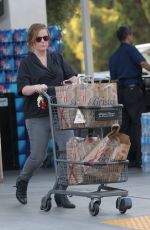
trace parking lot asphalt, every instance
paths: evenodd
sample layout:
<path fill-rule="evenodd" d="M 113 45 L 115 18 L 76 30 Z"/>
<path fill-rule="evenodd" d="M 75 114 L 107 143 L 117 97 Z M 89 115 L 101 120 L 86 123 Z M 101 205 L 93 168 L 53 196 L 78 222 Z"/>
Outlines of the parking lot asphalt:
<path fill-rule="evenodd" d="M 5 230 L 46 230 L 75 230 L 83 228 L 87 230 L 95 229 L 96 230 L 102 229 L 103 230 L 122 230 L 133 229 L 150 230 L 150 217 L 149 213 L 150 207 L 150 173 L 143 173 L 141 169 L 133 168 L 129 169 L 128 178 L 127 182 L 113 184 L 113 187 L 115 187 L 127 190 L 132 201 L 132 208 L 128 210 L 125 214 L 120 214 L 119 210 L 116 207 L 116 202 L 117 196 L 103 197 L 101 201 L 100 209 L 98 215 L 92 217 L 88 210 L 90 199 L 86 197 L 73 196 L 69 198 L 72 202 L 76 204 L 76 208 L 74 209 L 57 208 L 52 195 L 52 207 L 50 211 L 46 212 L 40 210 L 41 199 L 53 186 L 55 182 L 55 174 L 53 169 L 46 169 L 42 168 L 36 172 L 29 185 L 28 192 L 28 205 L 22 205 L 15 199 L 15 186 L 14 188 L 16 178 L 19 173 L 18 171 L 5 171 L 3 180 L 0 184 L 0 229 Z M 98 185 L 89 185 L 80 185 L 70 186 L 67 190 L 87 191 L 87 192 L 96 190 Z"/>

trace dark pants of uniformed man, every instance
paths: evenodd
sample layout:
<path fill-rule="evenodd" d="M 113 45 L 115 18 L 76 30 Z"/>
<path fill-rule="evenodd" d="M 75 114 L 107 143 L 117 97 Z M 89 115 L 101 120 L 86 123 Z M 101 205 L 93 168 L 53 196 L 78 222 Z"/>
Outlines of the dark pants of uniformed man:
<path fill-rule="evenodd" d="M 130 163 L 136 166 L 140 166 L 141 164 L 141 113 L 145 111 L 144 99 L 144 95 L 143 91 L 140 86 L 133 85 L 127 86 L 120 86 L 119 84 L 118 89 L 118 99 L 119 103 L 123 104 L 122 118 L 122 122 L 121 129 L 120 131 L 130 136 L 131 146 L 128 157 Z"/>

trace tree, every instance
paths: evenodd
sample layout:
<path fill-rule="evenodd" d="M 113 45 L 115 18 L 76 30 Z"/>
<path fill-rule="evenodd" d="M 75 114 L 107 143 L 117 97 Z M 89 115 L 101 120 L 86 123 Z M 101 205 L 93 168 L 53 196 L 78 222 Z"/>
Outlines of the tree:
<path fill-rule="evenodd" d="M 63 27 L 64 23 L 69 20 L 72 16 L 74 12 L 74 10 L 76 6 L 79 2 L 81 0 L 54 0 L 46 0 L 47 12 L 47 17 L 49 26 L 50 25 L 58 25 Z"/>
<path fill-rule="evenodd" d="M 73 30 L 69 24 L 69 21 L 71 25 L 72 20 L 76 14 L 76 8 L 80 8 L 79 7 L 80 0 L 54 0 L 56 1 L 50 0 L 46 0 L 47 12 L 48 25 L 57 25 L 61 26 L 62 31 L 63 45 L 64 46 L 63 53 L 66 59 L 69 63 L 71 65 L 78 71 L 80 72 L 81 68 L 81 64 L 80 62 L 81 60 L 77 58 L 73 51 L 72 41 L 74 44 L 76 41 L 79 42 L 78 39 L 78 35 L 76 39 L 75 38 L 75 32 L 76 34 L 79 30 L 78 26 L 75 30 L 71 31 Z M 65 34 L 67 30 L 67 34 L 65 36 Z M 70 37 L 68 40 L 68 36 Z"/>
<path fill-rule="evenodd" d="M 150 9 L 150 1 L 145 0 L 141 0 L 142 6 L 145 12 L 145 14 L 150 24 L 150 13 L 149 15 Z"/>
<path fill-rule="evenodd" d="M 81 72 L 83 69 L 83 62 L 84 56 L 83 47 L 83 43 L 81 23 L 81 12 L 79 6 L 78 6 L 74 12 L 74 14 L 72 18 L 67 22 L 65 24 L 65 28 L 64 47 L 64 54 L 68 61 L 70 58 L 69 63 L 76 68 L 78 72 Z"/>
<path fill-rule="evenodd" d="M 116 0 L 115 3 L 115 7 L 119 14 L 119 20 L 117 24 L 119 25 L 123 24 L 127 24 L 132 28 L 134 36 L 134 43 L 136 44 L 141 43 L 145 43 L 149 42 L 150 26 L 150 22 L 147 16 L 147 10 L 146 6 L 150 5 L 149 0 L 135 0 L 137 1 L 131 0 L 126 1 L 122 0 Z"/>
<path fill-rule="evenodd" d="M 123 24 L 128 24 L 132 28 L 134 36 L 134 44 L 146 43 L 149 42 L 150 26 L 150 0 L 127 0 L 129 1 L 121 0 L 103 0 L 99 1 L 95 0 L 89 0 L 90 5 L 91 25 L 92 44 L 93 50 L 94 71 L 100 71 L 108 69 L 108 60 L 111 54 L 116 48 L 119 44 L 119 43 L 115 35 L 115 32 L 118 27 Z M 66 34 L 64 37 L 64 54 L 67 59 L 72 66 L 76 68 L 78 72 L 84 71 L 83 66 L 83 40 L 81 22 L 80 0 L 57 0 L 53 1 L 51 0 L 47 0 L 48 23 L 52 25 L 57 24 L 61 25 L 63 30 L 65 28 Z"/>
<path fill-rule="evenodd" d="M 93 52 L 94 70 L 96 71 L 105 70 L 109 67 L 107 67 L 108 47 L 108 42 L 109 38 L 112 33 L 113 29 L 112 22 L 116 21 L 118 17 L 116 11 L 111 8 L 110 10 L 110 4 L 108 4 L 109 0 L 107 3 L 108 5 L 108 9 L 104 7 L 102 7 L 102 1 L 99 8 L 97 4 L 90 1 L 91 28 L 92 42 Z M 82 21 L 81 14 L 80 5 L 77 5 L 76 9 L 73 16 L 69 21 L 65 23 L 66 34 L 64 42 L 66 44 L 63 46 L 67 48 L 64 51 L 65 55 L 70 62 L 70 57 L 71 59 L 71 64 L 76 67 L 80 69 L 77 70 L 80 72 L 84 71 L 84 67 L 83 62 L 84 58 L 83 53 L 84 55 L 83 48 L 83 43 L 82 26 L 81 19 Z M 68 46 L 69 48 L 69 53 L 68 50 Z M 80 61 L 80 66 L 79 64 Z"/>
<path fill-rule="evenodd" d="M 113 34 L 116 28 L 116 23 L 118 19 L 118 12 L 112 7 L 108 3 L 113 1 L 107 1 L 107 4 L 104 5 L 104 1 L 103 0 L 103 4 L 98 7 L 98 5 L 94 4 L 93 6 L 92 3 L 90 8 L 91 16 L 91 24 L 93 32 L 92 37 L 93 50 L 94 70 L 96 71 L 100 71 L 107 70 L 108 68 L 108 59 L 113 49 L 113 48 L 115 41 Z"/>

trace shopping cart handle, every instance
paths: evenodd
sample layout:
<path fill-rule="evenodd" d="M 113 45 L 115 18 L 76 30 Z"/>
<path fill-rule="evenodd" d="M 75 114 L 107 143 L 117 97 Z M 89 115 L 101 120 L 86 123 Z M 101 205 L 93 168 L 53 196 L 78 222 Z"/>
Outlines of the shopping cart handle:
<path fill-rule="evenodd" d="M 95 166 L 98 165 L 96 166 L 104 165 L 107 163 L 97 162 L 84 162 L 83 164 L 86 166 Z"/>
<path fill-rule="evenodd" d="M 45 98 L 49 99 L 49 96 L 47 92 L 46 91 L 42 91 L 41 93 Z"/>
<path fill-rule="evenodd" d="M 93 161 L 92 163 L 90 162 L 84 162 L 85 167 L 86 166 L 90 166 L 93 165 Z"/>

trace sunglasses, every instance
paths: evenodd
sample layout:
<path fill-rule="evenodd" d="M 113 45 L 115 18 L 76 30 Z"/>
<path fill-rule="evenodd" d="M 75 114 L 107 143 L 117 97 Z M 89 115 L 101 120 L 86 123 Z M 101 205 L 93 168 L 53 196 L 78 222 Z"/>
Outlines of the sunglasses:
<path fill-rule="evenodd" d="M 35 38 L 36 42 L 41 42 L 43 38 L 44 41 L 48 41 L 49 40 L 49 36 L 47 36 L 39 37 L 41 36 Z"/>

